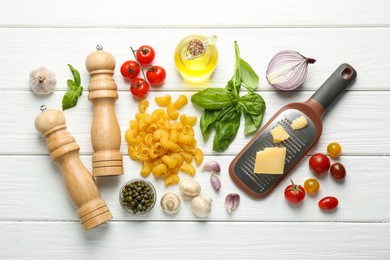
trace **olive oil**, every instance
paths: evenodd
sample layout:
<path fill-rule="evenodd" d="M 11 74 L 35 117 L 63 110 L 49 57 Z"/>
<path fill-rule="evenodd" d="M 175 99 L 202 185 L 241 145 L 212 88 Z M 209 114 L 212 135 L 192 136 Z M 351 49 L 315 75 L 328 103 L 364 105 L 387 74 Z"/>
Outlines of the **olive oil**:
<path fill-rule="evenodd" d="M 174 57 L 177 70 L 185 81 L 197 83 L 202 82 L 209 80 L 216 67 L 218 59 L 218 54 L 216 46 L 215 47 L 216 36 L 207 37 L 202 35 L 191 35 L 186 37 L 180 41 L 176 48 Z"/>

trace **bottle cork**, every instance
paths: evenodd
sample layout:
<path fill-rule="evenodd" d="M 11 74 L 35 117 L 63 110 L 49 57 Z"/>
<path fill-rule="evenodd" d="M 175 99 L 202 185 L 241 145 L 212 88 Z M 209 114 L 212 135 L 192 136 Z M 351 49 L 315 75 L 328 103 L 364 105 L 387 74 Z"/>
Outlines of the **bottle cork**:
<path fill-rule="evenodd" d="M 79 157 L 79 152 L 80 148 L 73 137 L 67 130 L 65 118 L 61 111 L 53 109 L 48 110 L 40 109 L 43 111 L 35 120 L 35 127 L 47 141 L 47 147 L 50 153 L 51 159 L 57 163 L 61 170 L 69 196 L 71 200 L 77 209 L 79 219 L 85 230 L 91 229 L 111 219 L 112 216 L 105 202 L 100 198 L 98 188 L 93 177 L 81 161 Z"/>
<path fill-rule="evenodd" d="M 94 152 L 92 160 L 93 165 L 92 176 L 110 176 L 123 174 L 123 159 L 120 151 L 121 139 L 121 133 L 114 106 L 115 102 L 118 97 L 117 86 L 113 78 L 115 66 L 115 60 L 112 54 L 102 50 L 102 46 L 98 45 L 96 51 L 88 55 L 86 59 L 86 67 L 90 75 L 89 94 L 88 98 L 92 102 L 94 111 L 91 129 L 91 140 Z"/>

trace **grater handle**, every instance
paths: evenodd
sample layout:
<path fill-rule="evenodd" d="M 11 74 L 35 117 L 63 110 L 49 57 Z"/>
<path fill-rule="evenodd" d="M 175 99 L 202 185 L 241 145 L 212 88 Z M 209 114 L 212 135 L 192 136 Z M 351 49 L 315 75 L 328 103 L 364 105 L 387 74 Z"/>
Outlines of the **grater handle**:
<path fill-rule="evenodd" d="M 354 81 L 357 75 L 356 71 L 350 64 L 344 63 L 339 66 L 332 74 L 313 95 L 309 100 L 313 99 L 319 103 L 323 107 L 323 111 L 326 111 L 332 104 L 336 100 L 338 96 L 342 94 L 347 87 L 348 87 L 350 83 Z"/>

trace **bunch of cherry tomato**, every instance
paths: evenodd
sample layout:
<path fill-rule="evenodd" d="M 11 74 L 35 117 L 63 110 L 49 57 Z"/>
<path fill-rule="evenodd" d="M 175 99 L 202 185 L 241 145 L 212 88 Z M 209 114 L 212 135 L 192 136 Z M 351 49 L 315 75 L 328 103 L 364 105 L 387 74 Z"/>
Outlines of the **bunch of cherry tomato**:
<path fill-rule="evenodd" d="M 156 65 L 151 65 L 155 57 L 155 52 L 153 48 L 146 45 L 144 45 L 135 50 L 131 49 L 136 60 L 131 60 L 125 61 L 122 65 L 120 69 L 122 76 L 126 78 L 131 80 L 130 90 L 133 95 L 138 98 L 143 98 L 149 93 L 150 86 L 159 87 L 164 83 L 166 76 L 166 72 L 164 68 Z M 143 78 L 139 77 L 138 76 L 142 70 Z M 144 69 L 146 72 L 146 79 L 145 76 Z"/>
<path fill-rule="evenodd" d="M 327 155 L 320 153 L 312 155 L 309 161 L 309 167 L 312 172 L 318 176 L 323 176 L 330 170 L 331 175 L 338 181 L 344 180 L 346 173 L 345 167 L 341 163 L 337 162 L 331 165 L 330 160 Z M 320 187 L 318 180 L 312 178 L 305 181 L 304 186 L 294 184 L 291 180 L 291 185 L 286 187 L 284 193 L 285 197 L 289 202 L 293 204 L 297 204 L 301 202 L 305 198 L 306 192 L 310 195 L 313 195 L 317 193 Z M 336 208 L 338 204 L 337 198 L 330 196 L 322 198 L 317 205 L 323 210 L 332 210 Z M 327 151 L 330 157 L 336 158 L 340 155 L 342 150 L 340 145 L 337 143 L 330 143 L 327 148 Z"/>

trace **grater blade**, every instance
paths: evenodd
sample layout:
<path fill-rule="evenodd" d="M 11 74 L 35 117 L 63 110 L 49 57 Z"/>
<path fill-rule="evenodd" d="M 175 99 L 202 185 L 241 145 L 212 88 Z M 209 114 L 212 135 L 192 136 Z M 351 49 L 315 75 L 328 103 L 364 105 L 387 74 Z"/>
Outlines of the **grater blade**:
<path fill-rule="evenodd" d="M 318 129 L 311 119 L 304 113 L 296 109 L 287 109 L 280 113 L 263 131 L 237 160 L 233 166 L 232 169 L 236 178 L 249 189 L 251 194 L 257 198 L 261 198 L 265 196 L 271 191 L 284 179 L 311 148 L 315 142 L 318 135 L 322 128 Z M 268 147 L 286 147 L 286 156 L 283 174 L 257 174 L 253 172 L 257 152 L 263 150 Z M 269 131 L 281 124 L 291 137 L 279 144 L 274 144 L 271 132 Z M 291 126 L 292 120 L 304 115 L 308 122 L 308 125 L 301 129 L 293 130 Z"/>

